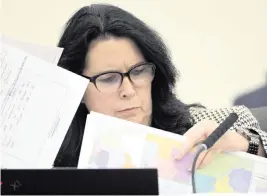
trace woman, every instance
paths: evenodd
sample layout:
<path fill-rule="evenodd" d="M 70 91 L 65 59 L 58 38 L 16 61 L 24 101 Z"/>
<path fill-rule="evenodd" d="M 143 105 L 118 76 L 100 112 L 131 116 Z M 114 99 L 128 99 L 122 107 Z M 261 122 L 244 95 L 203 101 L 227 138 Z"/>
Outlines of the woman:
<path fill-rule="evenodd" d="M 227 133 L 216 143 L 212 149 L 202 154 L 198 166 L 206 165 L 211 159 L 213 152 L 224 151 L 244 151 L 264 157 L 267 151 L 267 135 L 261 130 L 257 122 L 248 109 L 242 106 L 229 109 L 208 109 L 195 105 L 186 105 L 176 98 L 174 91 L 177 74 L 166 47 L 158 34 L 141 21 L 131 14 L 115 6 L 97 4 L 84 7 L 79 10 L 71 17 L 59 42 L 58 46 L 65 49 L 59 62 L 59 66 L 89 79 L 90 82 L 55 161 L 55 167 L 77 166 L 78 158 L 81 145 L 86 117 L 89 111 L 93 111 L 179 134 L 185 135 L 187 139 L 177 159 L 181 158 L 195 145 L 206 138 L 230 112 L 236 112 L 240 117 L 231 129 L 236 130 Z M 255 143 L 251 143 L 245 136 L 251 134 L 255 139 Z"/>

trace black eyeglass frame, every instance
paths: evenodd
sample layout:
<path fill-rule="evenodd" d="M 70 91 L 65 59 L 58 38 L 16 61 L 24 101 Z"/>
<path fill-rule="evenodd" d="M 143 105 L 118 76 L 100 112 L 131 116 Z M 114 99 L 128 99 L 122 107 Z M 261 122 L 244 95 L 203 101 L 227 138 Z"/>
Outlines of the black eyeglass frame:
<path fill-rule="evenodd" d="M 148 62 L 143 62 L 141 63 L 140 63 L 134 66 L 126 72 L 110 71 L 103 72 L 94 76 L 88 77 L 90 76 L 86 76 L 82 74 L 80 74 L 81 76 L 86 78 L 89 79 L 89 82 L 92 82 L 96 88 L 100 91 L 97 86 L 96 83 L 97 78 L 101 76 L 106 74 L 113 73 L 120 74 L 122 79 L 121 80 L 120 87 L 124 79 L 124 77 L 128 77 L 130 81 L 134 84 L 134 83 L 131 78 L 130 75 L 131 71 L 141 66 L 146 65 L 151 65 L 152 67 L 153 73 L 155 77 L 156 66 L 152 63 Z"/>

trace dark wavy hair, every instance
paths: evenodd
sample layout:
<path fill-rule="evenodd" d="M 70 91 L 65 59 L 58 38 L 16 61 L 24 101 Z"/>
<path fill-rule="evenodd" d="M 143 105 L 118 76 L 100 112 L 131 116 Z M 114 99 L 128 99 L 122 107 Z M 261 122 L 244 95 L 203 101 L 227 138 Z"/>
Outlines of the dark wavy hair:
<path fill-rule="evenodd" d="M 151 126 L 156 128 L 175 133 L 184 134 L 192 125 L 190 119 L 189 106 L 181 102 L 175 95 L 174 90 L 178 73 L 170 58 L 167 48 L 160 36 L 143 22 L 130 13 L 120 8 L 110 5 L 96 4 L 80 8 L 69 20 L 66 25 L 65 29 L 59 42 L 58 46 L 64 48 L 62 55 L 59 62 L 59 66 L 80 75 L 85 67 L 85 61 L 89 45 L 94 39 L 104 39 L 111 36 L 118 37 L 123 37 L 131 39 L 137 46 L 145 57 L 146 61 L 151 62 L 157 67 L 155 77 L 152 83 L 152 101 L 153 105 L 152 114 L 152 122 Z M 77 166 L 79 155 L 86 119 L 88 112 L 84 104 L 81 103 L 75 115 L 64 140 L 54 163 L 54 167 L 73 167 Z"/>

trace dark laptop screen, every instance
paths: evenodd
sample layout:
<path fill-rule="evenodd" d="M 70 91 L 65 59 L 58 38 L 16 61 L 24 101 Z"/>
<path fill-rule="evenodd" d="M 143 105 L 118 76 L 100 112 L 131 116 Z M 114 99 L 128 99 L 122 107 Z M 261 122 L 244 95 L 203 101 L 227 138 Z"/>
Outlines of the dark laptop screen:
<path fill-rule="evenodd" d="M 1 194 L 17 194 L 15 195 L 23 194 L 32 195 L 30 194 L 55 195 L 63 194 L 66 195 L 143 195 L 158 195 L 158 177 L 156 169 L 82 169 L 62 169 L 40 170 L 5 170 L 1 170 Z"/>

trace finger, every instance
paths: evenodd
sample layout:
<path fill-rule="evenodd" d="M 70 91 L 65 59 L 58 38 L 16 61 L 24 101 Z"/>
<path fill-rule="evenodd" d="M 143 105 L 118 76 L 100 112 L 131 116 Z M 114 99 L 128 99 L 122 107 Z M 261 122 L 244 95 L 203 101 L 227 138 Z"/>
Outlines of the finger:
<path fill-rule="evenodd" d="M 235 151 L 239 149 L 240 149 L 240 143 L 242 143 L 242 139 L 241 141 L 239 137 L 239 134 L 234 131 L 228 131 L 215 143 L 213 147 L 207 150 L 202 152 L 199 156 L 196 165 L 196 169 L 198 169 L 202 168 L 211 163 L 214 159 L 215 156 L 224 151 Z M 192 169 L 192 165 L 189 169 L 190 172 Z M 235 142 L 238 141 L 240 142 Z"/>
<path fill-rule="evenodd" d="M 224 151 L 231 149 L 230 147 L 229 149 L 229 142 L 229 138 L 231 138 L 233 134 L 232 132 L 228 132 L 220 138 L 214 145 L 213 147 L 207 150 L 202 152 L 199 156 L 198 160 L 196 164 L 196 169 L 198 169 L 202 168 L 211 163 L 216 155 Z"/>
<path fill-rule="evenodd" d="M 196 165 L 196 169 L 198 169 L 202 168 L 211 163 L 215 156 L 223 151 L 228 151 L 231 149 L 235 150 L 232 145 L 233 142 L 228 138 L 234 139 L 235 133 L 233 132 L 228 132 L 220 138 L 214 145 L 213 147 L 209 149 L 204 151 L 199 155 Z M 237 141 L 236 139 L 235 142 Z"/>
<path fill-rule="evenodd" d="M 234 131 L 227 131 L 222 137 L 218 139 L 218 140 L 213 146 L 210 150 L 221 151 L 234 151 L 239 150 L 240 142 L 242 142 L 242 140 L 239 140 L 239 134 Z"/>
<path fill-rule="evenodd" d="M 211 163 L 214 159 L 214 157 L 220 153 L 221 153 L 222 150 L 221 149 L 213 148 L 209 150 L 208 150 L 203 157 L 204 158 L 200 161 L 199 162 L 198 166 L 197 164 L 196 167 L 198 169 L 199 169 L 203 168 Z"/>
<path fill-rule="evenodd" d="M 210 150 L 206 150 L 201 153 L 198 158 L 197 161 L 195 168 L 196 169 L 200 169 L 211 163 L 214 158 L 214 156 L 218 154 L 222 150 L 216 149 L 208 149 Z M 192 164 L 190 168 L 187 169 L 190 171 L 192 170 Z"/>
<path fill-rule="evenodd" d="M 221 150 L 229 152 L 238 151 L 247 151 L 248 145 L 249 145 L 249 141 L 244 137 L 240 134 L 235 131 L 229 130 L 219 139 L 217 143 L 214 144 L 214 148 L 223 149 Z"/>
<path fill-rule="evenodd" d="M 194 146 L 205 138 L 205 133 L 204 135 L 205 130 L 204 126 L 201 125 L 203 124 L 197 124 L 191 128 L 184 134 L 185 138 L 186 138 L 184 142 L 182 142 L 183 144 L 179 149 L 179 153 L 177 154 L 176 159 L 179 160 L 194 147 Z"/>
<path fill-rule="evenodd" d="M 210 150 L 206 150 L 200 154 L 197 161 L 196 165 L 196 169 L 198 169 L 200 165 L 202 165 L 203 162 L 207 156 L 209 154 Z"/>
<path fill-rule="evenodd" d="M 197 160 L 196 167 L 195 165 L 196 169 L 197 169 L 204 159 L 204 158 L 208 152 L 206 149 L 205 151 L 201 152 Z M 192 170 L 192 166 L 193 162 L 188 169 L 190 172 Z"/>

